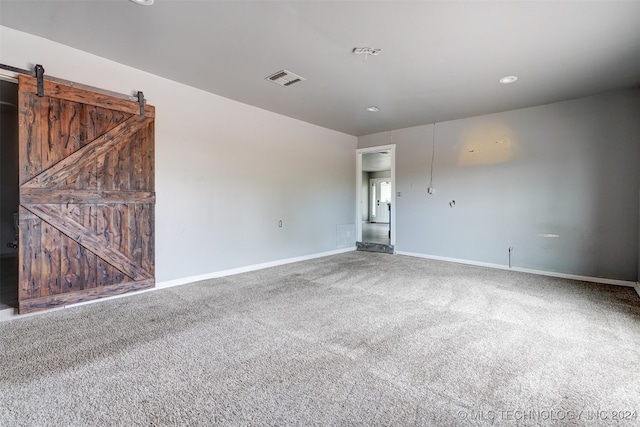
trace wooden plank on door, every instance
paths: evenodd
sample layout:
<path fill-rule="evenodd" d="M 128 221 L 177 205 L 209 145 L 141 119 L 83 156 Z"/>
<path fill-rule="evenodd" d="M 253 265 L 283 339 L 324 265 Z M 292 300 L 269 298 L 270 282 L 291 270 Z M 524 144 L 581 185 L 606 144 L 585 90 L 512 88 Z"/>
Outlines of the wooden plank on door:
<path fill-rule="evenodd" d="M 155 156 L 154 131 L 155 126 L 154 122 L 150 122 L 145 130 L 141 134 L 141 142 L 142 166 L 140 172 L 141 176 L 141 183 L 143 185 L 135 190 L 153 191 L 155 187 L 155 173 L 154 160 Z"/>
<path fill-rule="evenodd" d="M 37 297 L 21 302 L 20 310 L 24 313 L 28 313 L 66 305 L 89 301 L 101 298 L 120 295 L 130 292 L 143 290 L 152 288 L 156 285 L 153 279 L 142 281 L 128 282 L 77 291 L 70 292 L 44 297 Z"/>
<path fill-rule="evenodd" d="M 20 142 L 19 151 L 19 181 L 21 185 L 32 178 L 42 171 L 42 144 L 47 142 L 49 137 L 48 118 L 48 110 L 49 100 L 40 98 L 33 94 L 23 92 L 19 91 L 18 101 L 19 103 L 19 138 Z"/>
<path fill-rule="evenodd" d="M 65 85 L 47 80 L 44 80 L 44 91 L 46 96 L 58 99 L 66 100 L 80 104 L 89 105 L 112 110 L 133 114 L 139 114 L 140 108 L 138 103 L 107 95 Z M 35 78 L 31 78 L 20 74 L 19 81 L 21 91 L 35 95 L 37 94 L 37 82 Z M 155 118 L 155 107 L 149 105 L 145 105 L 145 116 Z"/>
<path fill-rule="evenodd" d="M 61 251 L 62 233 L 54 227 L 45 222 L 41 222 L 41 243 L 42 257 L 41 270 L 42 284 L 40 296 L 45 296 L 59 294 L 61 291 Z"/>
<path fill-rule="evenodd" d="M 41 271 L 40 260 L 42 256 L 41 251 L 41 220 L 22 207 L 19 208 L 19 225 L 20 229 L 19 238 L 19 283 L 18 296 L 19 300 L 30 299 L 40 296 Z"/>
<path fill-rule="evenodd" d="M 48 113 L 49 136 L 47 141 L 43 141 L 41 145 L 42 155 L 42 170 L 47 169 L 56 163 L 78 150 L 81 146 L 81 140 L 83 136 L 81 133 L 81 127 L 82 105 L 55 98 L 49 98 Z"/>
<path fill-rule="evenodd" d="M 155 229 L 155 204 L 145 204 L 141 206 L 140 228 L 142 251 L 142 258 L 141 263 L 143 269 L 153 276 L 155 276 L 155 262 L 154 264 L 155 254 L 154 229 Z"/>

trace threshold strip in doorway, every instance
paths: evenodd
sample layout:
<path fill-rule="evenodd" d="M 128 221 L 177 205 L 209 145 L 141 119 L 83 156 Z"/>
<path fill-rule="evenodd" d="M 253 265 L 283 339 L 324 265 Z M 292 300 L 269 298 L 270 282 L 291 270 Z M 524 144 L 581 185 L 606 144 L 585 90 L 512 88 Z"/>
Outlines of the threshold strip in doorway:
<path fill-rule="evenodd" d="M 361 242 L 356 242 L 356 247 L 357 251 L 376 252 L 381 253 L 394 254 L 394 246 L 390 245 L 377 243 Z"/>

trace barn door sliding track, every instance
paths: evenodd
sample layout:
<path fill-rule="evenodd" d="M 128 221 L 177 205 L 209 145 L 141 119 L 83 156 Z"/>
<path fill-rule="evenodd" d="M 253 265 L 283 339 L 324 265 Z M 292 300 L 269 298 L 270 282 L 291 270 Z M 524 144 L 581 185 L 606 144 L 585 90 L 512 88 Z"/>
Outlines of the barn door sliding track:
<path fill-rule="evenodd" d="M 43 66 L 39 64 L 35 65 L 33 70 L 24 69 L 0 63 L 0 69 L 9 71 L 13 73 L 35 77 L 38 83 L 38 96 L 44 96 L 44 91 L 39 89 L 44 87 L 44 79 L 67 86 L 85 90 L 121 99 L 137 102 L 141 105 L 139 114 L 144 115 L 144 109 L 143 107 L 146 102 L 143 92 L 138 91 L 135 96 L 128 95 L 74 82 L 67 80 L 55 77 L 49 75 L 45 75 L 45 70 Z"/>

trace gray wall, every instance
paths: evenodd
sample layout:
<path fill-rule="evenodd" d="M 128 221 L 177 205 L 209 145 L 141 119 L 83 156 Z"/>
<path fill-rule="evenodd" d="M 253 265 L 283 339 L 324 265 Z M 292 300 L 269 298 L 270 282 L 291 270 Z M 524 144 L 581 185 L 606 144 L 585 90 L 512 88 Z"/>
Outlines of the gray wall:
<path fill-rule="evenodd" d="M 496 114 L 440 123 L 436 124 L 433 195 L 428 194 L 432 148 L 433 124 L 392 131 L 396 145 L 396 190 L 403 194 L 397 201 L 397 250 L 408 252 L 504 265 L 508 264 L 508 248 L 513 247 L 513 266 L 562 273 L 636 281 L 639 273 L 639 179 L 640 91 L 625 91 Z M 358 138 L 358 149 L 388 144 L 390 131 Z M 453 208 L 448 205 L 453 199 L 456 203 Z"/>

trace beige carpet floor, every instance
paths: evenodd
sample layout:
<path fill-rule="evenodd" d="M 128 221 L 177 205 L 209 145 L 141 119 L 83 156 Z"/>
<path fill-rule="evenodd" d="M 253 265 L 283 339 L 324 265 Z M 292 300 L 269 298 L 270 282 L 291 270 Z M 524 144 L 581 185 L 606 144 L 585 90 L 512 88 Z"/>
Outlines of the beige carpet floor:
<path fill-rule="evenodd" d="M 172 288 L 0 323 L 0 426 L 112 426 L 305 425 L 419 426 L 492 425 L 519 426 L 542 425 L 640 425 L 640 299 L 633 289 L 572 281 L 400 256 L 351 251 L 345 254 Z"/>

